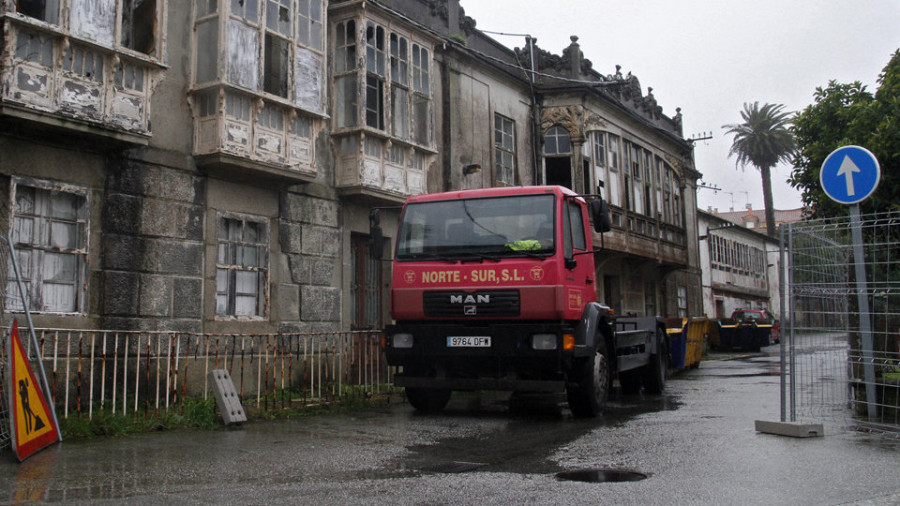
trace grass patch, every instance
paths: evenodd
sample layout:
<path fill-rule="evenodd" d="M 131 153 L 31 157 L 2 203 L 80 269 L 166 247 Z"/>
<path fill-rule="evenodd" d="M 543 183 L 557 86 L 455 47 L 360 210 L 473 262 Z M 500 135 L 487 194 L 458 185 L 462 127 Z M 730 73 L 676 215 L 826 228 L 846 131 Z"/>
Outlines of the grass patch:
<path fill-rule="evenodd" d="M 115 437 L 157 431 L 189 429 L 198 430 L 213 430 L 224 427 L 214 397 L 206 399 L 186 399 L 183 405 L 170 407 L 168 411 L 162 410 L 157 413 L 113 413 L 96 409 L 90 419 L 85 415 L 72 414 L 67 418 L 60 418 L 60 427 L 64 440 L 74 440 L 101 437 Z M 285 403 L 285 408 L 280 407 L 281 401 L 276 394 L 269 400 L 268 409 L 265 404 L 244 406 L 248 419 L 258 421 L 351 413 L 394 402 L 399 396 L 390 393 L 375 395 L 350 395 L 345 394 L 329 402 L 313 403 L 297 398 Z"/>
<path fill-rule="evenodd" d="M 140 412 L 136 414 L 112 413 L 99 410 L 94 412 L 91 419 L 84 415 L 71 415 L 67 418 L 60 419 L 60 428 L 64 440 L 73 440 L 97 437 L 111 437 L 163 430 L 195 428 L 204 429 L 212 429 L 221 425 L 219 416 L 215 409 L 215 399 L 204 400 L 187 399 L 183 406 L 172 407 L 167 411 L 161 411 L 157 414 Z"/>

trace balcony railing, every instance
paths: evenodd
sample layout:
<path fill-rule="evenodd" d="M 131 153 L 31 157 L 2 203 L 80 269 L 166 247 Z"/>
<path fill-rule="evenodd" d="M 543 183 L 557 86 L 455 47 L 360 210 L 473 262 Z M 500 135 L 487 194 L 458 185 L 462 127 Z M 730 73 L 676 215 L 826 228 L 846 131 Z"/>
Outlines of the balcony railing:
<path fill-rule="evenodd" d="M 222 86 L 216 86 L 192 92 L 191 101 L 194 111 L 194 153 L 199 165 L 206 170 L 253 178 L 270 177 L 299 183 L 313 181 L 317 174 L 313 140 L 320 120 L 281 103 L 266 101 L 255 95 Z"/>
<path fill-rule="evenodd" d="M 119 53 L 112 49 L 56 31 L 52 26 L 22 17 L 4 16 L 1 20 L 7 46 L 1 53 L 4 57 L 0 65 L 0 104 L 0 115 L 18 117 L 25 120 L 46 123 L 99 136 L 116 138 L 133 144 L 147 144 L 150 136 L 150 112 L 151 78 L 161 67 L 149 61 Z"/>
<path fill-rule="evenodd" d="M 365 134 L 354 133 L 336 138 L 335 143 L 337 147 L 337 187 L 344 195 L 367 195 L 389 201 L 401 201 L 408 196 L 424 193 L 426 188 L 425 166 L 426 153 L 403 145 L 390 143 L 381 138 Z"/>

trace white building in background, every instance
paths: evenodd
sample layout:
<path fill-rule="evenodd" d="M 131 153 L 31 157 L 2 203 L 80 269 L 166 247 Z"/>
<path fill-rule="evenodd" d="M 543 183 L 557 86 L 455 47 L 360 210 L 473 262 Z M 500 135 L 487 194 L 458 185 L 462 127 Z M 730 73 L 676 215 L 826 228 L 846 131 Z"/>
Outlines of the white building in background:
<path fill-rule="evenodd" d="M 779 241 L 761 232 L 741 226 L 721 216 L 698 210 L 702 286 L 704 313 L 711 318 L 728 318 L 735 309 L 768 309 L 781 319 L 781 306 L 779 268 Z"/>

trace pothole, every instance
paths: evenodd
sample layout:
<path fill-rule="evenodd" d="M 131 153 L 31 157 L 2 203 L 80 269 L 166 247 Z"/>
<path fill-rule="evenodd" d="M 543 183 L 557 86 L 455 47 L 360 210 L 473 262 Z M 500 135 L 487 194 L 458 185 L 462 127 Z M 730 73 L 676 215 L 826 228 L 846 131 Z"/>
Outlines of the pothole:
<path fill-rule="evenodd" d="M 587 469 L 562 472 L 556 474 L 557 479 L 567 481 L 573 481 L 593 483 L 622 482 L 627 482 L 640 481 L 646 479 L 648 475 L 636 471 L 624 469 Z"/>

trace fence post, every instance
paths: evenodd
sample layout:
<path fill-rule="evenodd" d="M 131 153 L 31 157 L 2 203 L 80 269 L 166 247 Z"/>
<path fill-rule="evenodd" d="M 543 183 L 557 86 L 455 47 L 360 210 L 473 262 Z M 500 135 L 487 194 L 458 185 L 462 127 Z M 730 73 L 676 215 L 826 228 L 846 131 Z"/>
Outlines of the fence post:
<path fill-rule="evenodd" d="M 779 225 L 779 262 L 778 266 L 779 278 L 780 308 L 780 312 L 783 323 L 788 315 L 787 311 L 788 305 L 786 299 L 789 296 L 785 287 L 789 286 L 785 277 L 785 272 L 791 269 L 785 269 L 786 248 L 785 239 L 785 232 L 786 224 Z M 780 383 L 781 387 L 780 418 L 781 422 L 787 422 L 787 408 L 785 396 L 787 381 L 786 347 L 785 330 L 789 332 L 793 327 L 793 315 L 790 316 L 787 328 L 782 328 L 782 334 L 780 338 Z"/>

